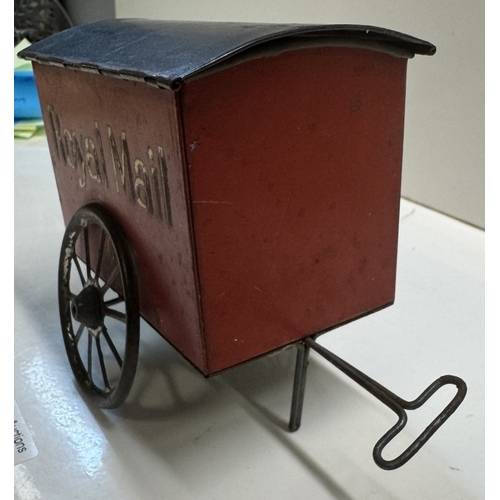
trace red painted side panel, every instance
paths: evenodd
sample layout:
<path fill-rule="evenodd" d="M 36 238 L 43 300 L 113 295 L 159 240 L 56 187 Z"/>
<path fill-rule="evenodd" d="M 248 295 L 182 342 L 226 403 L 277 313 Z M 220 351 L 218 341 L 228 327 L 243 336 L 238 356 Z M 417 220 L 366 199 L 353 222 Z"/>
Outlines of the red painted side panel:
<path fill-rule="evenodd" d="M 203 315 L 209 373 L 218 371 L 394 302 L 404 114 L 406 60 L 369 50 L 330 47 L 301 50 L 249 61 L 188 83 L 182 90 L 181 101 Z"/>
<path fill-rule="evenodd" d="M 147 85 L 79 71 L 35 64 L 35 71 L 64 218 L 66 223 L 80 207 L 91 202 L 101 203 L 114 214 L 123 227 L 136 256 L 136 261 L 142 316 L 175 345 L 182 353 L 206 373 L 206 357 L 200 322 L 195 274 L 182 158 L 183 153 L 179 143 L 179 129 L 174 92 L 151 87 Z"/>
<path fill-rule="evenodd" d="M 272 57 L 254 59 L 187 83 L 178 94 L 139 83 L 66 69 L 34 64 L 64 217 L 67 222 L 79 207 L 97 201 L 112 211 L 123 226 L 135 253 L 143 316 L 206 375 L 218 371 L 388 305 L 394 300 L 404 112 L 406 59 L 361 49 L 332 47 L 297 50 Z"/>

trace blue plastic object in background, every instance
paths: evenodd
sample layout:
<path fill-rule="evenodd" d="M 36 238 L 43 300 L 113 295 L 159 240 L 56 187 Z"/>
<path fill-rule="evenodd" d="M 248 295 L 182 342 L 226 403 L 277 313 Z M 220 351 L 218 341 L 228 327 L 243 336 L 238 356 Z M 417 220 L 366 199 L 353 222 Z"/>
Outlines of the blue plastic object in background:
<path fill-rule="evenodd" d="M 41 110 L 38 95 L 36 88 L 33 71 L 31 70 L 14 70 L 14 120 L 41 118 Z"/>

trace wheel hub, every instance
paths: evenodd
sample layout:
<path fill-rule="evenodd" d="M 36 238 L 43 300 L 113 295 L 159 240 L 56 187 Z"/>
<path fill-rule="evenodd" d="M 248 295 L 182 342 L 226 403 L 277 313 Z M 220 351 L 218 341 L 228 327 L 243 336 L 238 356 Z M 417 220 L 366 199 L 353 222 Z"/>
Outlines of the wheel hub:
<path fill-rule="evenodd" d="M 85 287 L 71 302 L 71 312 L 74 319 L 89 328 L 94 330 L 102 325 L 103 315 L 102 299 L 100 291 L 97 286 L 91 284 Z"/>

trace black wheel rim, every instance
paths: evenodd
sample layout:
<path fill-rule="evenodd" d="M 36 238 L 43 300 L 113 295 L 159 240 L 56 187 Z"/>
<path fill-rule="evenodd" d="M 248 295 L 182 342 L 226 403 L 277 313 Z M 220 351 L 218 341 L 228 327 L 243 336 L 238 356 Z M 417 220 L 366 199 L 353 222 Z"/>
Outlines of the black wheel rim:
<path fill-rule="evenodd" d="M 76 379 L 86 395 L 97 405 L 103 408 L 115 408 L 122 404 L 131 389 L 137 365 L 139 340 L 139 308 L 137 286 L 131 255 L 124 234 L 114 218 L 100 206 L 89 205 L 80 209 L 68 223 L 62 243 L 59 267 L 59 302 L 62 332 L 69 361 Z"/>

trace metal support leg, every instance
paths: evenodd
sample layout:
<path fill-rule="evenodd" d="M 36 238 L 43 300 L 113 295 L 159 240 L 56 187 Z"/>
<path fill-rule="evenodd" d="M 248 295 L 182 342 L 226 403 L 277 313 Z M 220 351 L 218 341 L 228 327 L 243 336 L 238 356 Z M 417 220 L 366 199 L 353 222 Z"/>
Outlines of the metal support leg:
<path fill-rule="evenodd" d="M 293 432 L 300 428 L 303 405 L 307 370 L 310 347 L 302 342 L 297 342 L 297 352 L 292 401 L 289 425 L 289 430 Z"/>

